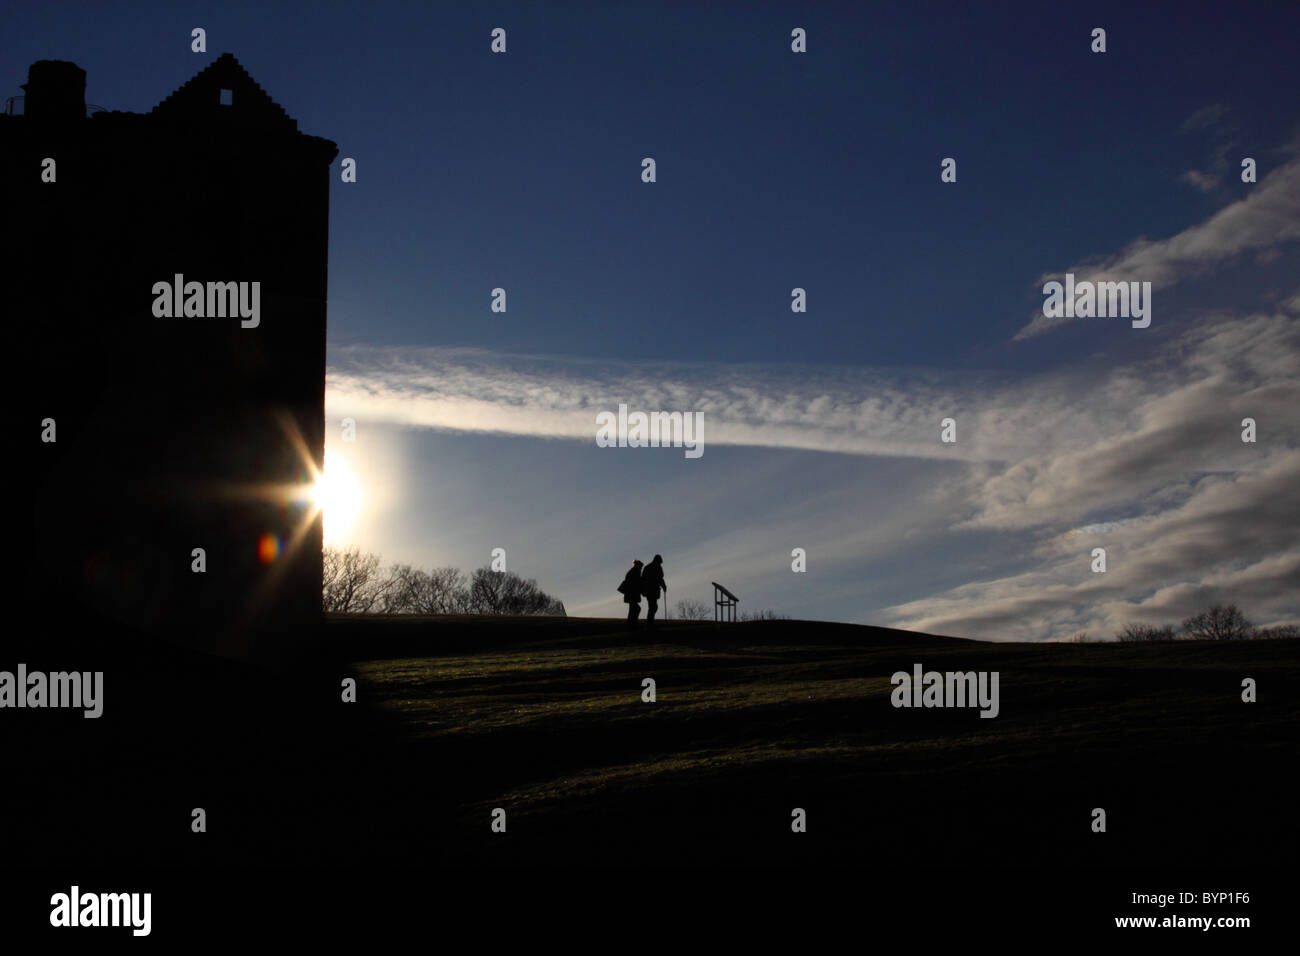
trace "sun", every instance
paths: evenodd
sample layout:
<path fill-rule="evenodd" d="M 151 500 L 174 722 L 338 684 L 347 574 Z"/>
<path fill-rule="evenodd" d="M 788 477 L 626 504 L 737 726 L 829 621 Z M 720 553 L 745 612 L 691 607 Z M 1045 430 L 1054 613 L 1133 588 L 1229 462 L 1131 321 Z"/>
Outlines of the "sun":
<path fill-rule="evenodd" d="M 312 498 L 317 508 L 322 512 L 324 539 L 327 543 L 345 537 L 354 524 L 361 507 L 361 486 L 345 459 L 326 450 L 323 472 L 312 487 Z"/>

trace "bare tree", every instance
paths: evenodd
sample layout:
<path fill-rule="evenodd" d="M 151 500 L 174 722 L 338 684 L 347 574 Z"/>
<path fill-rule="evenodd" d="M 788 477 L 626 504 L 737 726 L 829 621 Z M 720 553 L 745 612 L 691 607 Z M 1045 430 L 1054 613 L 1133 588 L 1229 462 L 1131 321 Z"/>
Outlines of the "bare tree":
<path fill-rule="evenodd" d="M 513 572 L 495 571 L 485 566 L 474 571 L 470 581 L 468 593 L 468 607 L 471 612 L 481 614 L 539 615 L 565 616 L 564 604 L 541 590 L 534 579 L 524 579 Z"/>
<path fill-rule="evenodd" d="M 1250 638 L 1255 627 L 1233 603 L 1228 605 L 1218 605 L 1184 620 L 1181 626 L 1182 631 L 1194 640 L 1237 640 Z"/>
<path fill-rule="evenodd" d="M 391 567 L 388 573 L 388 586 L 380 609 L 388 613 L 448 614 L 464 612 L 468 604 L 469 594 L 463 573 L 452 567 L 436 568 L 429 572 L 411 566 L 398 564 Z"/>
<path fill-rule="evenodd" d="M 440 567 L 428 572 L 420 572 L 413 595 L 413 602 L 416 613 L 433 614 L 445 614 L 464 613 L 469 602 L 469 592 L 465 575 L 460 570 L 453 567 Z"/>
<path fill-rule="evenodd" d="M 365 613 L 377 609 L 382 603 L 389 582 L 380 573 L 380 559 L 378 555 L 362 552 L 356 547 L 345 549 L 326 547 L 322 552 L 323 572 L 322 607 L 326 612 L 353 613 Z"/>
<path fill-rule="evenodd" d="M 414 595 L 418 588 L 418 577 L 421 572 L 412 566 L 404 564 L 396 564 L 389 567 L 386 574 L 384 593 L 378 605 L 378 612 L 391 614 L 412 613 L 414 609 Z"/>
<path fill-rule="evenodd" d="M 566 616 L 562 602 L 543 592 L 533 579 L 526 580 L 513 573 L 491 571 L 488 567 L 477 569 L 469 579 L 456 567 L 442 567 L 427 571 L 408 564 L 394 564 L 381 574 L 379 556 L 361 552 L 358 548 L 344 549 L 327 547 L 323 549 L 323 607 L 325 611 L 348 613 L 376 612 L 393 614 L 408 613 L 437 615 L 463 613 Z"/>
<path fill-rule="evenodd" d="M 710 609 L 707 604 L 703 602 L 683 599 L 677 602 L 675 609 L 677 618 L 683 620 L 706 620 L 711 619 Z"/>
<path fill-rule="evenodd" d="M 1254 639 L 1291 639 L 1300 638 L 1300 628 L 1295 625 L 1286 624 L 1277 626 L 1257 629 L 1253 635 Z"/>
<path fill-rule="evenodd" d="M 1158 627 L 1147 624 L 1129 624 L 1115 636 L 1119 642 L 1171 641 L 1176 639 L 1176 633 L 1171 626 Z"/>
<path fill-rule="evenodd" d="M 430 612 L 448 614 L 466 612 L 469 604 L 469 594 L 468 581 L 464 573 L 455 567 L 434 568 L 429 574 L 431 597 L 431 606 L 436 609 Z"/>
<path fill-rule="evenodd" d="M 742 612 L 739 616 L 739 621 L 783 620 L 789 620 L 789 615 L 770 609 L 762 609 L 764 610 Z"/>
<path fill-rule="evenodd" d="M 504 576 L 501 589 L 501 613 L 512 614 L 539 614 L 550 600 L 538 587 L 535 580 L 525 580 L 512 572 L 502 572 Z"/>
<path fill-rule="evenodd" d="M 474 570 L 472 574 L 470 585 L 469 609 L 472 613 L 483 614 L 496 614 L 503 613 L 502 609 L 504 601 L 503 592 L 505 585 L 506 572 L 491 570 L 489 566 Z"/>

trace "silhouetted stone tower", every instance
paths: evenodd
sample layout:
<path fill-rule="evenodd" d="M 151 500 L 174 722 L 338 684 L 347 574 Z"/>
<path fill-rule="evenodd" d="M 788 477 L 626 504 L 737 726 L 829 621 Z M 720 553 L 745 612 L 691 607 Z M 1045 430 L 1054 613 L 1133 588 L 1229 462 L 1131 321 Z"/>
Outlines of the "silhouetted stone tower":
<path fill-rule="evenodd" d="M 309 630 L 320 620 L 321 522 L 306 497 L 323 460 L 329 166 L 338 152 L 334 142 L 303 134 L 230 54 L 224 54 L 146 114 L 86 110 L 84 72 L 71 62 L 41 61 L 30 67 L 23 112 L 0 116 L 0 175 L 5 223 L 3 298 L 16 378 L 6 386 L 14 411 L 20 491 L 12 500 L 19 536 L 12 547 L 26 588 L 18 597 L 94 628 L 109 622 L 192 646 L 244 654 L 272 635 Z M 258 323 L 239 317 L 157 316 L 153 286 L 181 275 L 184 283 L 261 283 Z M 206 550 L 206 572 L 193 573 L 194 548 Z M 40 440 L 47 418 L 55 421 L 55 443 Z M 235 302 L 222 285 L 216 303 Z M 211 306 L 210 290 L 196 301 Z"/>

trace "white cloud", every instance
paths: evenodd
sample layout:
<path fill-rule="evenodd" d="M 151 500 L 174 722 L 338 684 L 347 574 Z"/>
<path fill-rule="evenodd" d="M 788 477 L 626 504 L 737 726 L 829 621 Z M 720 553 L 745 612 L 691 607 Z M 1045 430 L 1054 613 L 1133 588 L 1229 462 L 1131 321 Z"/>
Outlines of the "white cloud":
<path fill-rule="evenodd" d="M 1216 101 L 1196 111 L 1184 121 L 1180 128 L 1180 132 L 1186 133 L 1209 129 L 1219 126 L 1229 112 L 1227 105 Z"/>
<path fill-rule="evenodd" d="M 1153 290 L 1167 287 L 1190 277 L 1205 274 L 1225 265 L 1246 253 L 1263 253 L 1286 243 L 1300 240 L 1300 160 L 1293 159 L 1266 175 L 1244 198 L 1221 209 L 1205 221 L 1163 240 L 1138 239 L 1118 254 L 1099 261 L 1075 264 L 1056 275 L 1045 275 L 1039 278 L 1039 285 L 1072 272 L 1077 281 L 1125 281 L 1151 282 Z M 1012 339 L 1023 340 L 1058 327 L 1076 319 L 1044 316 L 1040 310 Z"/>
<path fill-rule="evenodd" d="M 1064 637 L 1080 628 L 1107 637 L 1129 620 L 1174 623 L 1209 602 L 1234 599 L 1264 624 L 1297 616 L 1294 515 L 1300 512 L 1300 319 L 1282 312 L 1210 315 L 1147 357 L 1118 364 L 1102 356 L 1047 374 L 990 376 L 805 369 L 787 366 L 630 366 L 474 351 L 363 349 L 333 351 L 327 398 L 329 416 L 444 430 L 483 431 L 594 443 L 595 412 L 622 401 L 647 409 L 706 409 L 706 441 L 879 457 L 938 459 L 887 504 L 873 500 L 869 519 L 859 501 L 876 490 L 855 480 L 815 490 L 827 507 L 812 515 L 791 502 L 788 481 L 779 481 L 763 521 L 711 532 L 697 547 L 680 547 L 672 557 L 679 576 L 707 579 L 710 568 L 727 568 L 728 583 L 754 594 L 772 593 L 771 572 L 794 543 L 808 548 L 841 607 L 864 589 L 830 570 L 889 561 L 919 531 L 938 556 L 959 536 L 977 532 L 1006 536 L 1007 552 L 982 561 L 989 578 L 875 611 L 859 602 L 861 616 L 876 623 L 991 639 Z M 958 420 L 958 445 L 940 445 L 938 422 L 949 413 Z M 1092 546 L 1107 547 L 1110 569 L 1094 575 L 1088 567 Z M 1258 442 L 1242 444 L 1240 421 L 1249 415 L 1258 424 Z M 600 587 L 572 602 L 574 610 L 605 600 Z M 679 521 L 706 520 L 709 506 L 697 515 L 682 505 Z"/>
<path fill-rule="evenodd" d="M 1041 639 L 1087 629 L 1095 636 L 1108 636 L 1130 621 L 1173 624 L 1209 604 L 1235 601 L 1264 624 L 1294 619 L 1300 611 L 1300 540 L 1293 529 L 1300 506 L 1300 379 L 1300 322 L 1280 312 L 1246 317 L 1221 316 L 1197 326 L 1150 360 L 1116 370 L 1080 401 L 1078 414 L 1102 426 L 1093 432 L 1038 433 L 1041 451 L 998 472 L 985 466 L 972 469 L 965 492 L 974 509 L 964 527 L 1023 532 L 1036 560 L 1034 567 L 889 608 L 886 616 L 895 626 L 996 639 Z M 1105 547 L 1109 564 L 1105 574 L 1091 571 L 1091 549 Z M 1241 442 L 1241 419 L 1254 418 L 1260 431 L 1254 444 Z M 1071 524 L 1099 514 L 1108 517 L 1078 528 Z"/>
<path fill-rule="evenodd" d="M 327 415 L 411 427 L 577 440 L 595 444 L 597 413 L 626 403 L 630 409 L 704 412 L 704 444 L 764 446 L 850 454 L 955 459 L 1015 453 L 1020 443 L 1001 449 L 992 438 L 981 445 L 960 441 L 955 445 L 940 442 L 941 419 L 971 410 L 987 387 L 984 377 L 919 371 L 803 369 L 791 366 L 692 364 L 649 366 L 574 359 L 517 356 L 471 350 L 350 347 L 332 350 L 327 380 Z"/>
<path fill-rule="evenodd" d="M 1173 624 L 1214 603 L 1237 603 L 1261 624 L 1293 621 L 1300 612 L 1300 547 L 1294 535 L 1294 515 L 1300 512 L 1300 450 L 1277 454 L 1263 471 L 1209 479 L 1183 505 L 1133 521 L 1103 533 L 1069 535 L 1046 543 L 1038 552 L 1040 562 L 1034 569 L 964 586 L 944 594 L 888 608 L 887 621 L 902 628 L 1007 640 L 1040 640 L 1085 630 L 1095 637 L 1108 637 L 1130 622 Z M 1105 547 L 1109 566 L 1103 574 L 1091 571 L 1092 548 Z"/>
<path fill-rule="evenodd" d="M 1220 177 L 1193 169 L 1185 171 L 1179 178 L 1183 181 L 1203 192 L 1208 193 L 1213 191 L 1220 185 Z"/>

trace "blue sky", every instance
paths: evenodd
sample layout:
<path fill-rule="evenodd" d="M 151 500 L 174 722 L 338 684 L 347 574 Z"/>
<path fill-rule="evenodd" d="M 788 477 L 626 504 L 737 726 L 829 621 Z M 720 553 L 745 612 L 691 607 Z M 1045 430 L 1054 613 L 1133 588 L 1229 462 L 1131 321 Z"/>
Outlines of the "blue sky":
<path fill-rule="evenodd" d="M 951 4 L 708 4 L 181 4 L 19 4 L 7 11 L 0 53 L 14 95 L 34 59 L 71 59 L 87 70 L 90 103 L 144 112 L 221 53 L 230 51 L 306 132 L 332 139 L 358 164 L 358 182 L 331 185 L 328 414 L 331 454 L 346 458 L 364 484 L 363 511 L 345 539 L 396 561 L 472 568 L 503 546 L 510 566 L 586 615 L 620 614 L 616 585 L 631 558 L 663 553 L 671 598 L 706 598 L 710 579 L 727 583 L 747 607 L 993 639 L 1107 636 L 1126 621 L 1174 622 L 1212 600 L 1234 600 L 1262 624 L 1299 619 L 1297 374 L 1300 369 L 1300 166 L 1295 4 Z M 1041 322 L 1042 282 L 1066 273 L 1153 282 L 1152 327 L 1134 330 L 1124 318 Z M 595 447 L 595 414 L 622 403 L 646 410 L 703 411 L 706 452 Z M 357 443 L 337 442 L 337 421 L 357 419 Z M 208 53 L 189 52 L 192 27 L 207 29 Z M 1242 444 L 1239 421 L 1257 418 L 1259 442 Z M 957 443 L 939 442 L 940 419 L 957 419 Z M 507 29 L 507 53 L 488 51 L 493 27 Z M 1108 572 L 1090 571 L 1091 548 L 1107 548 Z M 793 287 L 807 289 L 807 314 L 789 311 Z M 792 28 L 807 29 L 808 53 L 790 52 Z M 942 158 L 957 159 L 957 183 L 940 183 Z M 1240 160 L 1256 159 L 1258 183 L 1240 182 Z M 506 288 L 508 312 L 489 311 L 492 288 Z M 793 547 L 807 549 L 808 573 L 790 571 Z M 1108 52 L 1090 53 L 1090 32 L 1106 28 Z M 656 158 L 657 183 L 640 181 L 644 156 Z"/>

